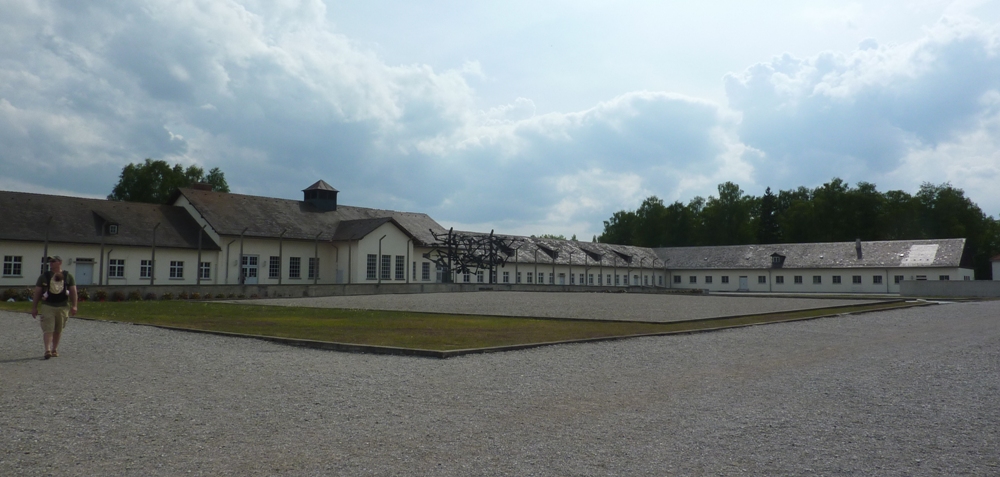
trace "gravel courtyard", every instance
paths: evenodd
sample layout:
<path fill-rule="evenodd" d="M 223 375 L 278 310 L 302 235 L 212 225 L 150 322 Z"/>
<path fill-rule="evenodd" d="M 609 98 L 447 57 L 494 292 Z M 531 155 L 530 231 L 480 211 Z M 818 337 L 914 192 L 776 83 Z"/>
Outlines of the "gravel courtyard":
<path fill-rule="evenodd" d="M 831 298 L 769 297 L 759 295 L 742 297 L 702 295 L 621 293 L 578 293 L 510 292 L 494 292 L 439 293 L 260 299 L 251 302 L 272 305 L 354 309 L 369 309 L 508 316 L 623 320 L 661 322 L 829 307 L 844 305 L 869 303 L 877 300 Z"/>
<path fill-rule="evenodd" d="M 1000 301 L 941 305 L 696 334 L 556 346 L 440 360 L 424 358 L 352 354 L 291 347 L 254 340 L 179 332 L 125 324 L 71 320 L 57 359 L 42 361 L 40 331 L 28 314 L 0 313 L 0 475 L 133 475 L 137 476 L 216 475 L 652 476 L 677 475 L 999 475 L 1000 466 Z"/>

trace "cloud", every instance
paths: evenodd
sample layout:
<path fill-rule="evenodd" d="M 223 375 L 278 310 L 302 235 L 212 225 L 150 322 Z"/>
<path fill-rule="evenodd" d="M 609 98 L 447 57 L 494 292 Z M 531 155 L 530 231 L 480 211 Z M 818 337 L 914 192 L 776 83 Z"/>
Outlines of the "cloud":
<path fill-rule="evenodd" d="M 738 135 L 745 144 L 764 152 L 754 163 L 756 182 L 790 184 L 796 180 L 807 186 L 837 176 L 853 182 L 899 174 L 895 171 L 904 166 L 913 151 L 946 149 L 978 126 L 985 107 L 983 99 L 1000 89 L 1000 58 L 996 33 L 974 21 L 945 19 L 928 32 L 925 38 L 908 44 L 879 46 L 873 41 L 864 41 L 859 50 L 849 53 L 826 53 L 802 59 L 784 55 L 725 78 L 730 107 L 743 113 Z"/>

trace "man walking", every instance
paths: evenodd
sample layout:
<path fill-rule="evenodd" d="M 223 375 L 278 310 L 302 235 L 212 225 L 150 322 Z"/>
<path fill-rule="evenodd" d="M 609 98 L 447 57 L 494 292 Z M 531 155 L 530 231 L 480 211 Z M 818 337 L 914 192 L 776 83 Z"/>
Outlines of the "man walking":
<path fill-rule="evenodd" d="M 44 360 L 59 356 L 57 350 L 61 335 L 69 316 L 77 313 L 78 300 L 77 289 L 74 277 L 68 272 L 61 269 L 62 261 L 59 256 L 46 257 L 50 270 L 43 273 L 38 279 L 34 288 L 32 309 L 31 313 L 34 318 L 39 316 L 39 304 L 41 300 L 41 324 L 45 349 Z"/>

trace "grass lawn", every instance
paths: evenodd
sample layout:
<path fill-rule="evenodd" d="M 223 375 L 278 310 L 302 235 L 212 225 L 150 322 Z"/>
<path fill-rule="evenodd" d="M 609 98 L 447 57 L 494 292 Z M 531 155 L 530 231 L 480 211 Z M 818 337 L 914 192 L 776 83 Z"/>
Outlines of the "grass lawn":
<path fill-rule="evenodd" d="M 810 318 L 824 315 L 910 306 L 900 302 L 879 303 L 842 308 L 782 313 L 723 319 L 707 319 L 673 323 L 649 323 L 456 315 L 391 311 L 331 309 L 233 304 L 176 300 L 171 301 L 81 302 L 79 317 L 85 318 L 264 336 L 366 345 L 445 351 L 600 338 L 680 332 Z M 0 302 L 0 310 L 30 312 L 30 302 Z"/>

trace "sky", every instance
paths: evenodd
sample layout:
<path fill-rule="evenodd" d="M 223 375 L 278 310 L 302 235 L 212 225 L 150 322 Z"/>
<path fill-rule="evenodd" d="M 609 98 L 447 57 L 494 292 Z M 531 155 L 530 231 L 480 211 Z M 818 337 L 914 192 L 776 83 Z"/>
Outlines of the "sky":
<path fill-rule="evenodd" d="M 923 182 L 959 187 L 990 216 L 1000 211 L 1000 51 L 1000 1 L 768 1 L 511 0 L 502 2 L 368 0 L 364 2 L 309 0 L 0 0 L 0 189 L 99 198 L 109 195 L 125 165 L 149 158 L 223 171 L 233 193 L 301 200 L 301 190 L 321 179 L 339 190 L 339 204 L 426 213 L 447 228 L 526 235 L 555 234 L 589 240 L 617 210 L 633 210 L 653 194 L 667 203 L 717 195 L 717 185 L 731 180 L 749 194 L 822 185 L 834 178 L 915 194 Z"/>

